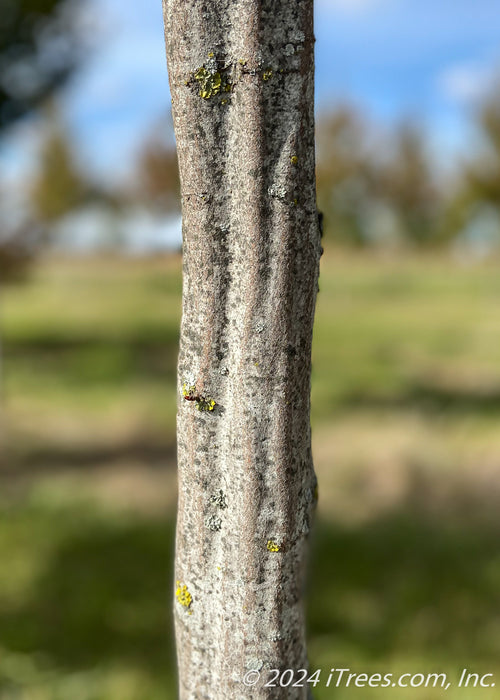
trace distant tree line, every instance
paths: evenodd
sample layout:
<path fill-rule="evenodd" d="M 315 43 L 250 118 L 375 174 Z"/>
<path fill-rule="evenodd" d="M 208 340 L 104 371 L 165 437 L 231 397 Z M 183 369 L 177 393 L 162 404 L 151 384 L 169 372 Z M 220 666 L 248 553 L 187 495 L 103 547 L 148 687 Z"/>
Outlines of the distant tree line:
<path fill-rule="evenodd" d="M 438 154 L 432 152 L 424 131 L 414 122 L 405 122 L 384 137 L 353 108 L 343 107 L 319 116 L 317 133 L 317 172 L 319 209 L 324 213 L 326 239 L 351 246 L 436 247 L 463 240 L 480 245 L 482 239 L 500 248 L 500 99 L 495 93 L 477 110 L 476 123 L 479 134 L 478 144 L 462 163 L 457 162 L 452 173 L 446 173 L 439 166 Z"/>
<path fill-rule="evenodd" d="M 350 107 L 339 107 L 319 116 L 317 128 L 317 163 L 318 205 L 324 216 L 325 240 L 338 245 L 401 248 L 430 248 L 458 242 L 500 249 L 500 98 L 497 90 L 476 112 L 476 124 L 482 143 L 462 162 L 456 162 L 453 173 L 444 173 L 439 166 L 439 154 L 431 153 L 430 141 L 416 122 L 406 121 L 384 134 L 360 112 Z M 167 123 L 158 124 L 146 137 L 137 158 L 134 178 L 127 187 L 95 183 L 78 161 L 74 142 L 51 98 L 73 73 L 81 57 L 78 47 L 74 0 L 3 0 L 0 27 L 0 138 L 22 118 L 43 106 L 45 116 L 44 139 L 39 152 L 38 168 L 26 186 L 31 204 L 24 218 L 9 226 L 4 216 L 0 228 L 0 283 L 19 271 L 39 246 L 51 241 L 51 233 L 58 220 L 97 201 L 115 211 L 131 205 L 141 206 L 159 215 L 179 212 L 180 208 L 176 152 L 163 138 L 168 131 Z M 0 206 L 3 191 L 0 181 Z"/>
<path fill-rule="evenodd" d="M 410 248 L 442 247 L 462 239 L 472 244 L 484 238 L 500 248 L 500 98 L 494 95 L 477 110 L 478 145 L 463 162 L 457 162 L 452 172 L 445 172 L 440 166 L 438 154 L 432 153 L 425 132 L 414 122 L 404 122 L 381 136 L 380 131 L 353 108 L 341 107 L 319 116 L 317 131 L 317 172 L 319 209 L 323 212 L 326 243 L 351 246 Z M 71 139 L 60 120 L 52 115 L 47 135 L 40 152 L 39 165 L 32 187 L 32 203 L 35 216 L 46 227 L 76 208 L 97 200 L 116 208 L 135 205 L 166 215 L 179 212 L 179 189 L 176 152 L 163 138 L 168 129 L 166 123 L 151 130 L 138 153 L 134 176 L 128 187 L 105 192 L 90 182 L 74 158 Z"/>
<path fill-rule="evenodd" d="M 29 187 L 29 196 L 32 216 L 45 231 L 44 239 L 47 244 L 57 243 L 58 222 L 80 211 L 96 206 L 109 212 L 113 216 L 127 215 L 131 208 L 146 210 L 159 218 L 180 215 L 180 194 L 176 152 L 174 147 L 165 142 L 164 136 L 168 133 L 168 126 L 165 119 L 159 126 L 155 125 L 150 134 L 146 135 L 137 155 L 127 182 L 96 182 L 81 164 L 74 147 L 74 141 L 60 114 L 52 107 L 45 125 L 45 135 L 40 145 L 36 168 Z M 120 248 L 120 240 L 110 231 L 108 238 L 102 242 L 105 249 Z"/>
<path fill-rule="evenodd" d="M 500 250 L 500 99 L 495 93 L 476 112 L 476 125 L 479 137 L 467 158 L 455 163 L 452 173 L 440 167 L 439 154 L 432 153 L 429 138 L 416 122 L 407 121 L 384 133 L 352 107 L 341 107 L 319 115 L 317 130 L 317 165 L 318 205 L 324 216 L 325 243 L 357 247 L 402 248 L 416 249 L 448 246 L 458 243 Z M 52 229 L 59 220 L 76 210 L 97 202 L 116 213 L 131 206 L 141 207 L 160 216 L 178 214 L 180 210 L 179 184 L 175 148 L 164 138 L 169 131 L 166 121 L 154 125 L 137 154 L 134 175 L 127 186 L 111 183 L 108 189 L 92 181 L 75 154 L 74 142 L 56 109 L 47 109 L 45 136 L 40 148 L 37 169 L 29 186 L 32 220 L 45 231 L 44 240 L 50 242 Z"/>

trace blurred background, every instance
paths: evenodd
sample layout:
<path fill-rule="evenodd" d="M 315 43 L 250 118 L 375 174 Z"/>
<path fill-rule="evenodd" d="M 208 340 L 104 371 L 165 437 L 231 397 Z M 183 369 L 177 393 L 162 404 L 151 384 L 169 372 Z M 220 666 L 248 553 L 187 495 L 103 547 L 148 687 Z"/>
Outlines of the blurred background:
<path fill-rule="evenodd" d="M 309 587 L 310 667 L 346 667 L 358 672 L 446 672 L 458 680 L 461 670 L 500 673 L 500 86 L 500 18 L 491 0 L 420 0 L 316 0 L 318 200 L 324 215 L 324 244 L 313 352 L 313 446 L 320 487 Z M 179 195 L 159 0 L 0 0 L 0 431 L 0 700 L 165 700 L 176 696 L 174 648 L 170 610 L 175 502 L 175 378 L 181 287 Z M 382 698 L 382 689 L 318 689 L 317 698 Z M 495 698 L 495 689 L 449 689 L 449 698 Z M 424 699 L 441 697 L 442 690 L 393 691 Z"/>

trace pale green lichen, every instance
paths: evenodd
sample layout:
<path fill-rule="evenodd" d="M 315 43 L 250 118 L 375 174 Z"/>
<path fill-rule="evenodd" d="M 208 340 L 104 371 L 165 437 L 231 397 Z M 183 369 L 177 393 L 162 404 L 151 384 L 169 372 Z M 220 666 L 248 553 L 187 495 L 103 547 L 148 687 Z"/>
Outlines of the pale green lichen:
<path fill-rule="evenodd" d="M 302 43 L 304 42 L 306 37 L 304 32 L 300 30 L 293 32 L 289 34 L 289 40 L 295 43 Z"/>
<path fill-rule="evenodd" d="M 247 661 L 245 665 L 245 667 L 249 670 L 257 671 L 257 672 L 261 671 L 262 668 L 264 664 L 263 660 L 256 657 L 250 657 Z"/>
<path fill-rule="evenodd" d="M 220 531 L 222 527 L 222 519 L 216 515 L 212 514 L 206 518 L 205 522 L 205 526 L 210 530 L 214 532 Z"/>
<path fill-rule="evenodd" d="M 279 544 L 275 542 L 275 541 L 271 539 L 267 541 L 266 547 L 269 552 L 279 552 L 280 548 Z"/>
<path fill-rule="evenodd" d="M 272 197 L 279 200 L 284 204 L 291 206 L 297 206 L 299 202 L 297 198 L 291 199 L 289 194 L 285 186 L 279 185 L 271 185 L 268 189 L 268 194 Z"/>
<path fill-rule="evenodd" d="M 177 587 L 175 595 L 178 603 L 187 610 L 190 615 L 193 612 L 190 610 L 193 600 L 192 596 L 188 589 L 186 585 L 181 583 L 180 581 L 176 581 Z"/>
<path fill-rule="evenodd" d="M 217 493 L 212 495 L 210 498 L 210 502 L 217 506 L 223 510 L 227 508 L 227 498 L 223 490 L 219 489 Z"/>
<path fill-rule="evenodd" d="M 287 200 L 287 189 L 283 185 L 279 185 L 273 184 L 268 189 L 268 194 L 272 197 L 282 200 Z"/>

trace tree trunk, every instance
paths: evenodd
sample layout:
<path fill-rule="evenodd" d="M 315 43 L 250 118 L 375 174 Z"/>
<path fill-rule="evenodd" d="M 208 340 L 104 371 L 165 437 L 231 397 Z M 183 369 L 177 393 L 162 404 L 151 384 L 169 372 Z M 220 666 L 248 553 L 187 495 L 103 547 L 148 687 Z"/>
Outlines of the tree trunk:
<path fill-rule="evenodd" d="M 310 364 L 312 329 L 321 246 L 315 194 L 312 0 L 164 0 L 166 44 L 181 183 L 183 214 L 183 307 L 178 375 L 178 449 L 179 493 L 175 566 L 176 582 L 175 613 L 181 699 L 306 698 L 307 688 L 265 688 L 270 669 L 307 669 L 302 597 L 306 562 L 306 544 L 317 493 L 310 446 Z M 246 672 L 260 671 L 260 681 L 250 689 L 242 682 Z"/>

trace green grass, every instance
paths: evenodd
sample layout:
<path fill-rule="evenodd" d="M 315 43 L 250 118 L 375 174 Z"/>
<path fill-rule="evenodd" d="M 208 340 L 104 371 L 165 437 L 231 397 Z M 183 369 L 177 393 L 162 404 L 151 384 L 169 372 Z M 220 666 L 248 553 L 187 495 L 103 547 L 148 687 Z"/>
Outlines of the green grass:
<path fill-rule="evenodd" d="M 500 674 L 500 468 L 500 319 L 500 262 L 465 267 L 447 258 L 416 257 L 385 259 L 327 251 L 323 260 L 313 350 L 313 445 L 319 480 L 319 514 L 313 541 L 308 603 L 311 668 L 347 667 L 360 673 L 448 672 L 453 679 L 464 669 Z M 5 365 L 5 421 L 10 438 L 0 476 L 0 583 L 0 700 L 167 700 L 176 696 L 170 603 L 175 487 L 175 368 L 180 307 L 180 258 L 135 261 L 110 259 L 74 261 L 50 260 L 40 263 L 27 285 L 6 288 L 1 299 Z M 316 687 L 316 697 L 349 700 L 387 697 L 385 689 Z M 495 690 L 451 689 L 445 693 L 451 700 L 495 697 Z M 393 697 L 439 698 L 442 690 L 391 689 Z"/>
<path fill-rule="evenodd" d="M 124 425 L 133 431 L 154 433 L 173 443 L 175 418 L 175 369 L 177 353 L 181 282 L 179 257 L 164 260 L 143 262 L 112 259 L 64 262 L 50 261 L 38 267 L 28 285 L 7 288 L 3 297 L 2 312 L 5 364 L 5 391 L 8 401 L 7 412 L 11 428 L 23 444 L 44 441 L 58 443 L 68 433 L 74 441 L 80 426 L 83 441 L 88 441 L 87 432 L 106 442 Z M 45 410 L 50 405 L 50 416 Z"/>
<path fill-rule="evenodd" d="M 166 603 L 171 580 L 173 528 L 171 519 L 111 513 L 97 509 L 92 504 L 72 503 L 56 506 L 32 495 L 17 506 L 4 505 L 0 518 L 0 555 L 9 565 L 0 578 L 0 698 L 78 698 L 96 700 L 176 697 L 170 608 Z"/>
<path fill-rule="evenodd" d="M 497 265 L 483 265 L 478 268 L 464 268 L 445 260 L 420 259 L 379 261 L 376 265 L 368 258 L 353 259 L 331 256 L 326 261 L 321 275 L 313 359 L 314 367 L 313 417 L 315 421 L 330 419 L 335 412 L 365 408 L 419 409 L 452 412 L 500 411 L 500 326 L 496 317 L 500 286 Z"/>

